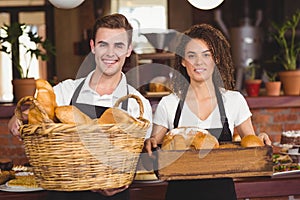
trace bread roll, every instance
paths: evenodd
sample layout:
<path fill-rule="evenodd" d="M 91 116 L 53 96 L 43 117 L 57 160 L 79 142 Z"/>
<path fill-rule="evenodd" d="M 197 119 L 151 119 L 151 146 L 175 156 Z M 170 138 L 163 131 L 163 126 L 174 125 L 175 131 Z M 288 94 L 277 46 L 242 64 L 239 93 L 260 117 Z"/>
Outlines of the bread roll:
<path fill-rule="evenodd" d="M 244 136 L 241 140 L 241 146 L 244 147 L 255 147 L 264 146 L 264 143 L 263 142 L 258 136 L 254 135 L 246 135 L 248 136 Z"/>
<path fill-rule="evenodd" d="M 217 139 L 217 138 L 210 134 L 205 134 L 201 132 L 198 132 L 194 137 L 194 138 L 191 144 L 191 148 L 198 150 L 203 149 L 208 149 L 217 148 L 219 147 L 219 143 Z"/>
<path fill-rule="evenodd" d="M 59 106 L 55 108 L 55 114 L 58 120 L 63 123 L 70 124 L 85 124 L 92 123 L 93 121 L 91 118 L 84 113 L 82 112 L 76 107 L 72 105 L 67 105 L 69 106 Z"/>
<path fill-rule="evenodd" d="M 172 144 L 173 136 L 173 135 L 168 134 L 164 136 L 162 145 L 161 149 L 164 150 L 172 150 L 173 148 Z"/>
<path fill-rule="evenodd" d="M 173 150 L 185 150 L 187 149 L 186 142 L 185 138 L 181 135 L 180 134 L 176 134 L 176 136 L 175 134 L 172 141 L 173 143 Z"/>
<path fill-rule="evenodd" d="M 118 108 L 108 108 L 101 116 L 98 120 L 98 123 L 101 124 L 107 124 L 124 123 L 134 123 L 136 122 L 135 118 L 134 118 L 131 116 L 125 111 Z"/>
<path fill-rule="evenodd" d="M 241 140 L 241 138 L 239 134 L 233 134 L 233 136 L 232 141 L 235 142 L 240 142 Z"/>

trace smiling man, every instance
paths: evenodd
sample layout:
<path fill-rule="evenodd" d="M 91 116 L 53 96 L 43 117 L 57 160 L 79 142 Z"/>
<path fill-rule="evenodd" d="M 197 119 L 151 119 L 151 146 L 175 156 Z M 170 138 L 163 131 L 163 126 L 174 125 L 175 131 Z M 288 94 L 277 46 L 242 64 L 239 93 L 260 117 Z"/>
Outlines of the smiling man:
<path fill-rule="evenodd" d="M 132 46 L 132 27 L 124 16 L 120 14 L 112 14 L 96 20 L 93 31 L 93 35 L 90 44 L 91 52 L 95 58 L 95 69 L 85 77 L 73 80 L 69 78 L 53 87 L 56 97 L 57 106 L 69 105 L 73 105 L 93 119 L 98 118 L 102 115 L 105 110 L 113 106 L 118 99 L 129 94 L 137 95 L 141 100 L 143 104 L 144 110 L 143 118 L 149 120 L 152 124 L 152 109 L 149 101 L 144 97 L 134 88 L 127 84 L 127 80 L 125 75 L 122 71 L 123 66 L 127 57 L 131 56 Z M 89 199 L 95 199 L 99 200 L 103 199 L 124 200 L 128 199 L 128 185 L 120 188 L 114 188 L 107 190 L 99 190 L 76 192 L 49 192 L 50 196 L 46 199 L 61 199 L 59 200 L 70 199 L 82 200 Z M 138 118 L 140 113 L 140 107 L 135 99 L 129 99 L 121 103 L 122 109 L 127 111 L 129 115 Z M 10 121 L 8 127 L 12 134 L 18 136 L 19 123 L 18 125 L 15 115 Z M 151 132 L 151 126 L 147 132 L 149 136 Z"/>

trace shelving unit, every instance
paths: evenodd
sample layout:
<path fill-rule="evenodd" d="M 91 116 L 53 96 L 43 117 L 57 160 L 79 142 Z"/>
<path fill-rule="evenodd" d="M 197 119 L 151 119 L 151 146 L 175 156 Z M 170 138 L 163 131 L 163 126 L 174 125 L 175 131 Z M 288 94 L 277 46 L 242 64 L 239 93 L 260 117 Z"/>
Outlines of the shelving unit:
<path fill-rule="evenodd" d="M 130 63 L 131 69 L 133 69 L 129 74 L 130 78 L 129 78 L 128 82 L 136 88 L 139 88 L 142 93 L 146 93 L 145 87 L 147 90 L 147 84 L 154 78 L 158 76 L 164 76 L 169 78 L 170 74 L 173 69 L 175 62 L 175 53 L 167 52 L 162 52 L 160 53 L 156 52 L 158 53 L 137 54 L 133 53 L 130 58 Z"/>

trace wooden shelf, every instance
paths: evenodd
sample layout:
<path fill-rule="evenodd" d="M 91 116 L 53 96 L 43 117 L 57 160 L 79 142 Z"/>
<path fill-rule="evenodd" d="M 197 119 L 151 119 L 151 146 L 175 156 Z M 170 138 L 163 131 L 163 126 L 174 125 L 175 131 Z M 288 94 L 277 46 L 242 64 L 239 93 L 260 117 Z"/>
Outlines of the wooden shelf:
<path fill-rule="evenodd" d="M 139 54 L 135 54 L 139 57 L 138 58 L 142 60 L 143 59 L 149 59 L 154 60 L 152 59 L 162 60 L 175 59 L 175 53 L 165 52 L 163 53 L 155 53 Z"/>

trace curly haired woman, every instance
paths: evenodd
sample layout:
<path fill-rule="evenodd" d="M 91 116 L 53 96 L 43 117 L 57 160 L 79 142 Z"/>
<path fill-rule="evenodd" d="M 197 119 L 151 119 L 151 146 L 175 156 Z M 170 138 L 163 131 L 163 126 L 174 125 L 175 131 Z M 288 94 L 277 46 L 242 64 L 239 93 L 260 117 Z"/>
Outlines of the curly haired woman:
<path fill-rule="evenodd" d="M 173 93 L 167 96 L 162 98 L 157 107 L 153 121 L 154 124 L 151 138 L 147 139 L 144 147 L 146 152 L 151 155 L 151 149 L 156 147 L 161 144 L 164 136 L 169 130 L 179 127 L 186 126 L 198 127 L 202 129 L 206 129 L 220 141 L 232 141 L 232 136 L 235 128 L 242 138 L 243 137 L 250 134 L 255 135 L 251 120 L 251 113 L 244 97 L 240 92 L 234 90 L 234 67 L 231 55 L 230 44 L 221 32 L 217 29 L 207 24 L 199 24 L 193 26 L 183 34 L 176 51 L 176 61 L 174 79 L 172 80 L 173 86 Z M 236 198 L 233 180 L 230 178 L 220 178 L 218 179 L 186 180 L 182 181 L 169 181 L 167 192 L 166 199 L 170 200 L 183 199 L 202 199 L 206 200 L 210 199 L 217 200 L 223 199 L 230 200 Z M 261 132 L 258 136 L 269 146 L 271 142 L 267 134 Z"/>

